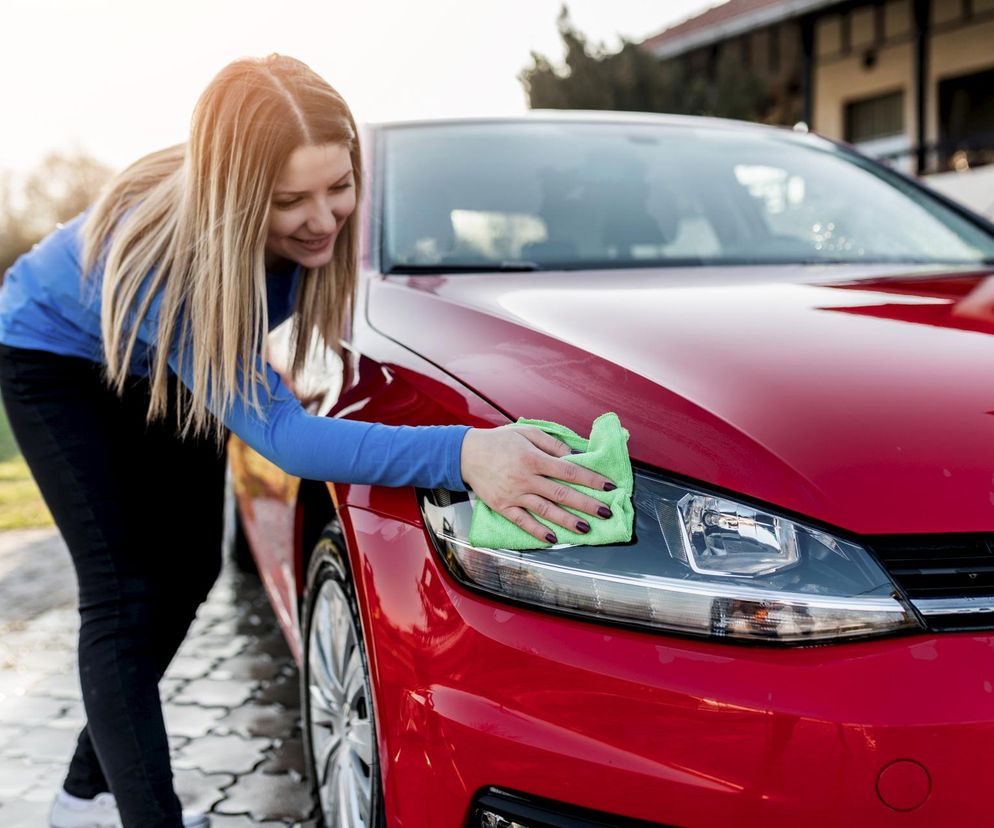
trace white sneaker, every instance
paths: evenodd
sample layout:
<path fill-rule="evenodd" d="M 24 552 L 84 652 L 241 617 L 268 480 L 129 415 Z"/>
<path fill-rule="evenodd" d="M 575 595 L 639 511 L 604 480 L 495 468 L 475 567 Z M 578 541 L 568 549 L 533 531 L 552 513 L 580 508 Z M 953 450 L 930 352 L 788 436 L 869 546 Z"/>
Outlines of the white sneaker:
<path fill-rule="evenodd" d="M 63 790 L 59 790 L 53 803 L 49 819 L 50 828 L 123 828 L 113 793 L 102 793 L 91 799 L 78 798 Z M 184 828 L 209 828 L 210 820 L 207 814 L 184 812 L 182 818 Z"/>
<path fill-rule="evenodd" d="M 76 797 L 61 789 L 57 794 L 53 803 L 49 818 L 50 828 L 123 828 L 114 797 L 111 793 L 101 793 L 92 799 L 85 799 Z"/>

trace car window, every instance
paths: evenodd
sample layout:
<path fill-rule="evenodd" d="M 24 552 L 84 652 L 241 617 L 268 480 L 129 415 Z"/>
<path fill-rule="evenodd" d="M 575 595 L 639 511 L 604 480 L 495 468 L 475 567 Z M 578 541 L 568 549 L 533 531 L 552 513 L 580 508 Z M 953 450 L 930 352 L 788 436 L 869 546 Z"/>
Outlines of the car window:
<path fill-rule="evenodd" d="M 397 127 L 384 130 L 383 251 L 388 268 L 431 266 L 474 269 L 501 266 L 556 268 L 824 262 L 894 262 L 979 263 L 994 260 L 994 241 L 987 232 L 897 176 L 824 140 L 783 131 L 665 124 L 558 122 L 479 122 Z"/>

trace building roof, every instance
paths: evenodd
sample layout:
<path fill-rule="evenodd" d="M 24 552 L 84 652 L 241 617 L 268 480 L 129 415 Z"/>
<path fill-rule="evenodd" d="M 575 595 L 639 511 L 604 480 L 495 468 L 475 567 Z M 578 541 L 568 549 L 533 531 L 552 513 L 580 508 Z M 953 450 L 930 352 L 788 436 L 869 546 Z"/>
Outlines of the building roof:
<path fill-rule="evenodd" d="M 667 58 L 741 34 L 745 32 L 774 24 L 838 2 L 838 0 L 725 0 L 682 22 L 668 28 L 642 42 L 642 46 L 661 58 Z"/>

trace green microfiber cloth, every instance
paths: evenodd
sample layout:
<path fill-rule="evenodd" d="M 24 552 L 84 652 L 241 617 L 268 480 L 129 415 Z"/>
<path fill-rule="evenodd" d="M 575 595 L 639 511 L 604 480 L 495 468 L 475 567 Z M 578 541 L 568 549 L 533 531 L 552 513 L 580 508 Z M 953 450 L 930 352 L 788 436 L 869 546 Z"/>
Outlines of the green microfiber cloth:
<path fill-rule="evenodd" d="M 536 426 L 582 452 L 562 458 L 595 471 L 616 484 L 617 488 L 609 492 L 578 485 L 573 487 L 605 504 L 612 510 L 612 517 L 606 519 L 582 513 L 568 506 L 558 505 L 590 524 L 591 530 L 585 534 L 552 523 L 533 513 L 533 517 L 553 531 L 561 543 L 584 545 L 608 544 L 631 541 L 634 515 L 631 499 L 633 491 L 633 474 L 627 448 L 629 434 L 614 412 L 605 412 L 593 422 L 589 440 L 581 437 L 565 426 L 548 421 L 520 418 L 516 424 Z M 552 544 L 543 542 L 494 511 L 477 497 L 470 526 L 469 543 L 480 548 L 499 548 L 516 550 L 549 548 Z"/>

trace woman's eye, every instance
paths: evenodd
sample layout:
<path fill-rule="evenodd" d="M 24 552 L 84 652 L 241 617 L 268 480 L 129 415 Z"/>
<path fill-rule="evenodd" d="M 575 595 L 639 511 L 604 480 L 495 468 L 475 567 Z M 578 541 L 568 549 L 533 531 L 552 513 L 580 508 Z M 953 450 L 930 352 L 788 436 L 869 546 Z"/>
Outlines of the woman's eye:
<path fill-rule="evenodd" d="M 295 198 L 295 199 L 283 201 L 274 201 L 273 204 L 277 209 L 285 210 L 294 208 L 304 200 L 300 198 Z M 346 190 L 352 186 L 352 182 L 345 182 L 345 183 L 334 185 L 328 188 L 328 192 L 338 192 Z"/>

